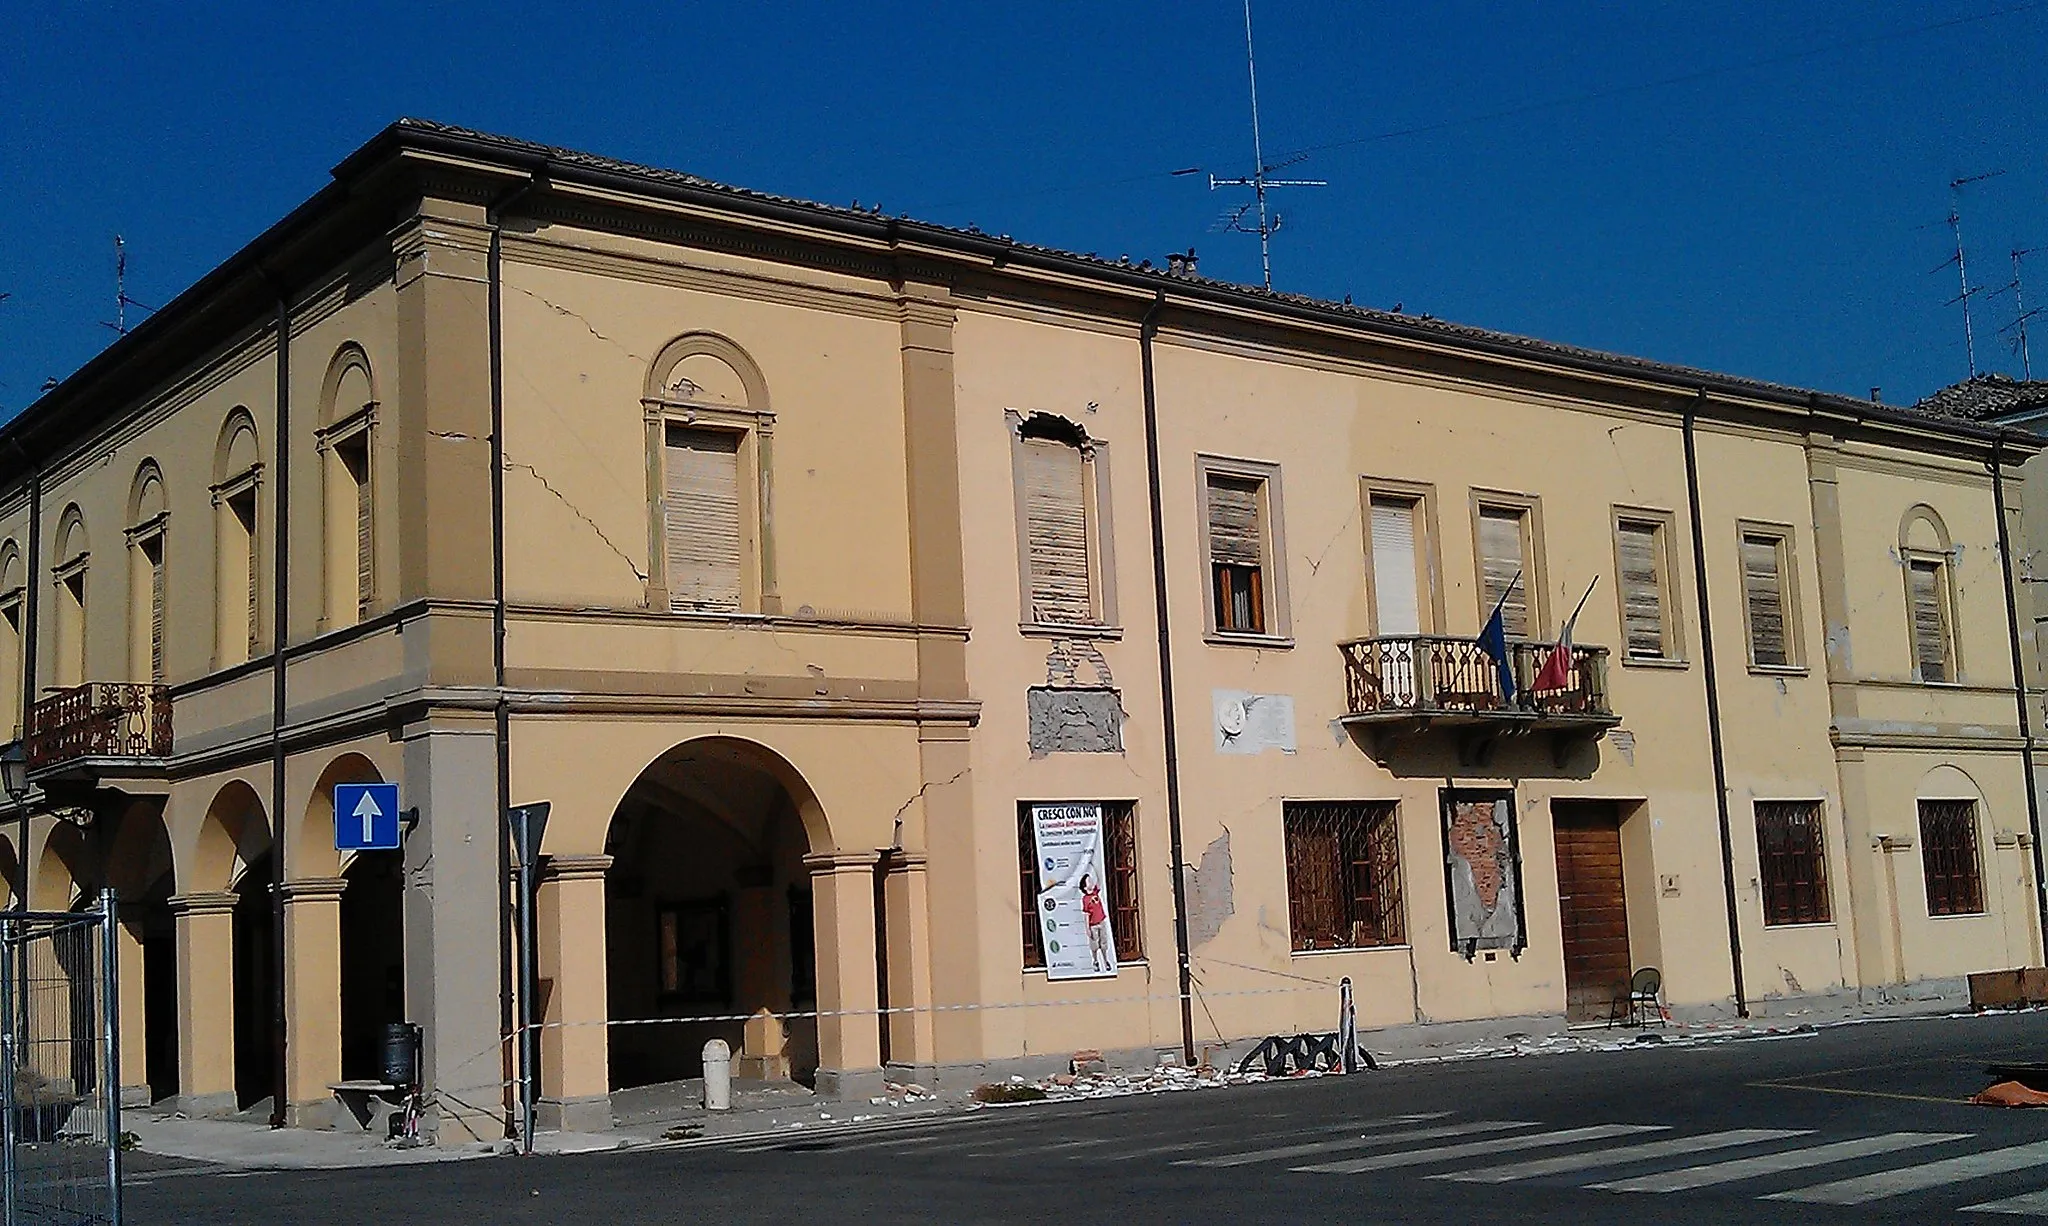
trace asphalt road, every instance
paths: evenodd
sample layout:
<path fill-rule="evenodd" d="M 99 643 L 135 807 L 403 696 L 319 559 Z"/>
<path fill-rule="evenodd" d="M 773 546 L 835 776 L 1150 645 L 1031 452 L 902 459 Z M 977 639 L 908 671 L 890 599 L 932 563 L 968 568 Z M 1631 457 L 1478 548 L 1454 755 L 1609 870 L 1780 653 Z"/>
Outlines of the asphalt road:
<path fill-rule="evenodd" d="M 763 1141 L 545 1158 L 498 1158 L 406 1168 L 229 1176 L 139 1171 L 129 1193 L 130 1221 L 145 1223 L 543 1223 L 1034 1222 L 1417 1223 L 1888 1222 L 2048 1220 L 2048 1110 L 1997 1110 L 1966 1105 L 1991 1061 L 2048 1061 L 2048 1013 L 1843 1026 L 1793 1038 L 1394 1068 L 1368 1074 L 1121 1099 L 985 1110 L 939 1123 Z"/>

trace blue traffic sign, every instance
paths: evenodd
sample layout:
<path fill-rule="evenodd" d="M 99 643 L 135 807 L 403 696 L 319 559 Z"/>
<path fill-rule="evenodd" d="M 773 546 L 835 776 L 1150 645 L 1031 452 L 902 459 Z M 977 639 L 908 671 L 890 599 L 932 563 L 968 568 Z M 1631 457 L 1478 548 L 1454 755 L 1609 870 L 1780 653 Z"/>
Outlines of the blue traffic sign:
<path fill-rule="evenodd" d="M 335 846 L 337 850 L 396 850 L 401 846 L 398 786 L 393 783 L 344 783 L 335 785 L 333 791 L 335 830 Z"/>

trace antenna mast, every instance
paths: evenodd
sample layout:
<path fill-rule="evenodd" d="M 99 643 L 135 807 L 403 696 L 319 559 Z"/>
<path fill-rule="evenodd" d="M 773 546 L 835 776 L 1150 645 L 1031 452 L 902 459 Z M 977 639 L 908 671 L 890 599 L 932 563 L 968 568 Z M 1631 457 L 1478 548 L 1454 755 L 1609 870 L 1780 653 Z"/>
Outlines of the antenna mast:
<path fill-rule="evenodd" d="M 1230 218 L 1226 228 L 1239 232 L 1258 234 L 1261 247 L 1263 285 L 1269 292 L 1272 288 L 1270 238 L 1281 228 L 1282 218 L 1277 212 L 1270 212 L 1267 197 L 1268 189 L 1278 187 L 1327 186 L 1327 181 L 1280 179 L 1269 178 L 1270 172 L 1280 167 L 1267 165 L 1263 159 L 1253 38 L 1251 0 L 1244 0 L 1247 57 L 1255 163 L 1255 172 L 1251 177 L 1219 178 L 1212 173 L 1209 178 L 1212 191 L 1220 187 L 1251 187 L 1254 191 L 1258 222 L 1256 229 L 1247 229 L 1241 220 L 1250 206 L 1241 209 Z M 1298 160 L 1299 156 L 1282 165 Z"/>
<path fill-rule="evenodd" d="M 139 307 L 146 312 L 151 312 L 155 309 L 127 294 L 125 288 L 125 270 L 126 266 L 125 239 L 118 234 L 114 236 L 116 256 L 116 317 L 114 321 L 101 321 L 102 326 L 108 327 L 119 335 L 125 336 L 129 330 L 126 325 L 126 308 L 131 305 Z"/>
<path fill-rule="evenodd" d="M 2023 379 L 2031 382 L 2031 372 L 2027 325 L 2029 319 L 2043 312 L 2039 306 L 2030 312 L 2025 306 L 2024 299 L 2022 264 L 2024 257 L 2044 251 L 2048 248 L 2015 249 L 2010 252 L 2014 277 L 2009 287 L 2014 294 L 2016 317 L 2000 334 L 2016 333 L 2015 346 L 2022 362 Z"/>
<path fill-rule="evenodd" d="M 2005 173 L 2002 169 L 1972 176 L 1959 177 L 1951 180 L 1952 206 L 1947 220 L 1955 240 L 1955 253 L 1953 260 L 1959 272 L 1960 294 L 1947 305 L 1960 305 L 1962 309 L 1966 346 L 1966 355 L 1969 377 L 1974 379 L 1978 373 L 1974 357 L 1974 339 L 1970 300 L 1982 287 L 1972 288 L 1968 280 L 1966 255 L 1960 220 L 1961 189 L 1966 185 L 1998 177 Z"/>

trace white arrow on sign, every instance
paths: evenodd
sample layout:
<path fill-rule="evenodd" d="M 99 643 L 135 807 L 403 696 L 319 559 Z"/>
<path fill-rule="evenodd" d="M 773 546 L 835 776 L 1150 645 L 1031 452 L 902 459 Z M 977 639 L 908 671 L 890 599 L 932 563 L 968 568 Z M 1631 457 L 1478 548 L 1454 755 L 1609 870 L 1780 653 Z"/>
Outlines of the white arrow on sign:
<path fill-rule="evenodd" d="M 352 815 L 362 823 L 361 842 L 367 845 L 373 841 L 373 821 L 381 815 L 381 811 L 370 792 L 364 790 Z"/>

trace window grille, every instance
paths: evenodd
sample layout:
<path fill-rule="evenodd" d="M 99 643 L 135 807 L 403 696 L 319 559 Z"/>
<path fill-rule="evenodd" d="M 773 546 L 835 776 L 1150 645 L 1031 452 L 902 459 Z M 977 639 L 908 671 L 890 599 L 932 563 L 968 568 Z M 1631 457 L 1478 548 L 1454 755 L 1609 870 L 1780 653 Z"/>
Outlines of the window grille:
<path fill-rule="evenodd" d="M 1393 802 L 1289 803 L 1283 807 L 1292 945 L 1296 951 L 1393 945 L 1404 942 L 1397 809 Z"/>
<path fill-rule="evenodd" d="M 1758 801 L 1755 805 L 1762 891 L 1767 925 L 1782 925 L 1827 922 L 1831 919 L 1822 827 L 1824 807 L 1820 802 L 1775 802 Z"/>
<path fill-rule="evenodd" d="M 1920 800 L 1918 811 L 1927 907 L 1930 916 L 1980 914 L 1984 909 L 1975 802 L 1967 800 Z"/>
<path fill-rule="evenodd" d="M 1134 805 L 1130 802 L 1106 802 L 1102 804 L 1108 883 L 1108 907 L 1118 963 L 1142 960 L 1143 951 Z M 1045 954 L 1037 917 L 1039 881 L 1030 803 L 1018 804 L 1018 839 L 1021 925 L 1024 967 L 1044 968 Z"/>

